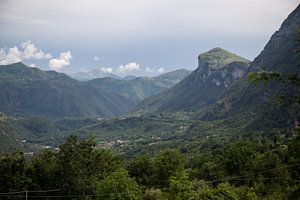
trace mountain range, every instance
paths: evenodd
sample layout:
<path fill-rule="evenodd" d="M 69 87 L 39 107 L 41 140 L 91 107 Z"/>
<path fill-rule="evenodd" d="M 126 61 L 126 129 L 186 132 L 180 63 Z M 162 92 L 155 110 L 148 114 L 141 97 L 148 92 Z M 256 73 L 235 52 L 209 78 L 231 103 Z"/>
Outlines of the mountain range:
<path fill-rule="evenodd" d="M 172 147 L 196 140 L 192 148 L 198 148 L 198 142 L 206 141 L 213 136 L 231 136 L 237 137 L 242 134 L 258 134 L 265 130 L 290 128 L 298 124 L 300 120 L 300 109 L 298 104 L 292 103 L 278 103 L 275 97 L 299 92 L 297 88 L 274 80 L 266 83 L 253 84 L 248 82 L 248 73 L 263 71 L 272 71 L 300 75 L 300 57 L 294 50 L 300 47 L 295 38 L 300 26 L 300 6 L 298 6 L 283 23 L 279 30 L 275 32 L 263 50 L 252 62 L 240 56 L 218 47 L 198 55 L 198 67 L 192 72 L 185 70 L 178 70 L 155 77 L 127 77 L 122 79 L 115 77 L 96 78 L 92 80 L 78 81 L 64 74 L 53 71 L 44 71 L 34 68 L 30 68 L 21 63 L 17 63 L 0 67 L 0 112 L 4 113 L 0 118 L 0 135 L 2 139 L 1 148 L 7 148 L 6 144 L 25 147 L 21 140 L 27 140 L 36 143 L 59 143 L 56 139 L 72 134 L 84 137 L 92 133 L 98 138 L 102 139 L 121 138 L 127 141 L 134 139 L 141 141 L 142 145 L 148 143 L 143 139 L 148 138 L 150 142 L 146 148 L 155 148 L 154 144 L 158 141 L 165 145 Z M 135 142 L 126 150 L 141 151 L 135 148 Z M 205 145 L 213 145 L 213 143 L 201 143 Z"/>
<path fill-rule="evenodd" d="M 103 78 L 108 77 L 118 79 L 122 79 L 121 77 L 116 75 L 112 73 L 109 73 L 104 71 L 100 68 L 99 68 L 88 71 L 83 71 L 76 73 L 70 74 L 69 76 L 77 80 L 82 81 L 86 81 L 98 78 Z"/>
<path fill-rule="evenodd" d="M 155 77 L 126 77 L 122 80 L 111 78 L 110 77 L 104 78 L 94 79 L 87 82 L 90 86 L 91 85 L 95 87 L 100 87 L 107 91 L 111 92 L 116 93 L 130 99 L 132 101 L 136 104 L 146 98 L 157 94 L 173 86 L 178 83 L 188 75 L 191 71 L 184 69 L 180 69 L 171 72 L 165 73 Z"/>
<path fill-rule="evenodd" d="M 179 70 L 161 75 L 157 77 L 139 77 L 141 78 L 126 77 L 130 80 L 122 80 L 111 78 L 105 78 L 82 82 L 71 78 L 65 74 L 52 71 L 43 71 L 36 68 L 30 68 L 21 63 L 17 63 L 9 65 L 0 66 L 0 84 L 1 88 L 0 97 L 0 112 L 13 116 L 30 117 L 41 117 L 51 119 L 60 119 L 66 117 L 110 117 L 122 115 L 130 111 L 138 102 L 147 97 L 156 94 L 165 89 L 171 87 L 185 77 L 190 72 L 186 70 Z"/>
<path fill-rule="evenodd" d="M 96 88 L 84 83 L 71 78 L 64 74 L 53 71 L 43 71 L 36 68 L 30 68 L 21 63 L 11 64 L 13 65 L 0 66 L 0 84 L 1 88 L 0 97 L 0 111 L 8 115 L 17 116 L 31 116 L 42 117 L 52 119 L 56 119 L 66 117 L 83 117 L 87 116 L 104 117 L 110 117 L 122 114 L 130 110 L 134 105 L 130 100 L 120 95 L 108 92 L 100 88 Z"/>

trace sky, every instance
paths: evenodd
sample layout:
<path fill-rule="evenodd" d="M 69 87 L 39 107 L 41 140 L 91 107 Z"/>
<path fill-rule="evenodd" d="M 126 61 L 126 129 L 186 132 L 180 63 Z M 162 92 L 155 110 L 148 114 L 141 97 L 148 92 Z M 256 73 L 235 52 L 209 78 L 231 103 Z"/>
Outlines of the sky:
<path fill-rule="evenodd" d="M 181 68 L 193 69 L 197 68 L 197 55 L 216 47 L 221 47 L 251 60 L 257 56 L 272 35 L 280 26 L 283 21 L 294 8 L 299 4 L 300 0 L 83 0 L 0 0 L 0 65 L 8 64 L 20 61 L 32 67 L 36 67 L 46 70 L 54 70 L 71 74 L 72 73 L 89 71 L 96 68 L 101 70 L 105 73 L 112 73 L 122 76 L 130 75 L 151 76 Z"/>

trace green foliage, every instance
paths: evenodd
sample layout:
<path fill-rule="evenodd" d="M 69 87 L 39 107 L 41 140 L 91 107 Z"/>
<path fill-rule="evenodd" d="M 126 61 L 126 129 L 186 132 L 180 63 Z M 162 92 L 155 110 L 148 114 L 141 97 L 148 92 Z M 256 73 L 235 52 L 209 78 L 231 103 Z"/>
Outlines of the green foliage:
<path fill-rule="evenodd" d="M 253 168 L 254 164 L 254 160 L 256 153 L 256 151 L 253 143 L 247 142 L 238 142 L 232 144 L 225 148 L 222 154 L 222 161 L 224 168 L 229 175 L 234 176 L 238 175 L 237 176 L 246 174 L 250 172 Z"/>
<path fill-rule="evenodd" d="M 118 200 L 136 200 L 141 199 L 141 193 L 137 184 L 133 179 L 129 177 L 127 172 L 125 170 L 122 170 L 114 172 L 102 180 L 97 184 L 97 199 Z"/>
<path fill-rule="evenodd" d="M 248 75 L 248 81 L 251 83 L 258 83 L 262 81 L 267 82 L 271 81 L 269 80 L 275 80 L 273 79 L 283 81 L 283 74 L 278 72 L 267 72 L 261 71 L 256 73 L 254 72 L 250 72 Z"/>
<path fill-rule="evenodd" d="M 162 193 L 160 189 L 156 189 L 152 188 L 150 189 L 146 189 L 145 193 L 143 197 L 143 200 L 162 200 Z"/>
<path fill-rule="evenodd" d="M 155 183 L 161 186 L 167 186 L 169 178 L 182 170 L 183 170 L 184 159 L 183 155 L 179 152 L 175 150 L 163 150 L 154 158 L 155 176 L 154 184 Z"/>
<path fill-rule="evenodd" d="M 178 172 L 169 178 L 169 188 L 168 193 L 169 199 L 176 200 L 189 200 L 194 199 L 195 195 L 195 193 L 192 189 L 192 182 L 190 181 L 188 176 L 186 172 L 184 171 L 182 171 Z"/>
<path fill-rule="evenodd" d="M 62 184 L 68 194 L 71 194 L 77 191 L 82 191 L 82 193 L 88 193 L 94 190 L 95 182 L 102 179 L 108 175 L 121 168 L 121 163 L 118 157 L 109 151 L 105 150 L 100 150 L 96 149 L 96 145 L 95 141 L 91 140 L 80 141 L 75 137 L 70 137 L 65 144 L 60 146 L 60 150 L 57 156 L 59 168 L 59 174 L 61 178 Z"/>
<path fill-rule="evenodd" d="M 21 153 L 10 154 L 2 155 L 0 158 L 0 191 L 7 191 L 5 192 L 18 191 L 23 190 L 27 188 L 32 188 L 33 186 L 31 175 L 32 170 L 31 166 L 27 163 L 25 158 L 23 154 Z"/>
<path fill-rule="evenodd" d="M 59 130 L 54 124 L 47 120 L 39 118 L 16 118 L 9 116 L 3 114 L 0 120 L 0 152 L 10 152 L 23 151 L 27 150 L 28 151 L 34 151 L 37 149 L 45 147 L 45 145 L 51 145 L 55 146 L 59 144 L 62 140 L 61 133 L 60 135 Z"/>
<path fill-rule="evenodd" d="M 286 167 L 282 162 L 282 161 L 276 153 L 273 153 L 269 151 L 263 154 L 257 154 L 255 159 L 254 162 L 255 164 L 254 171 L 258 172 L 262 171 L 266 172 L 262 174 L 256 174 L 255 177 L 256 182 L 261 182 L 265 185 L 271 185 L 274 187 L 279 185 L 282 186 L 287 186 L 290 179 L 290 177 L 288 171 Z"/>
<path fill-rule="evenodd" d="M 150 157 L 146 156 L 137 157 L 128 162 L 127 166 L 128 172 L 122 167 L 122 160 L 115 154 L 108 150 L 98 149 L 96 142 L 92 139 L 82 141 L 75 137 L 70 137 L 65 144 L 60 146 L 60 150 L 55 152 L 47 150 L 26 160 L 23 154 L 2 155 L 0 159 L 0 192 L 18 191 L 27 189 L 32 190 L 49 190 L 58 188 L 59 190 L 51 194 L 55 195 L 68 196 L 80 197 L 84 199 L 151 199 L 155 200 L 162 199 L 221 199 L 241 199 L 246 200 L 269 199 L 285 199 L 288 195 L 292 200 L 299 192 L 299 161 L 299 136 L 292 138 L 288 145 L 280 144 L 280 139 L 271 145 L 255 141 L 241 142 L 234 142 L 220 149 L 197 156 L 184 155 L 177 151 L 168 149 Z M 141 190 L 141 188 L 152 188 L 156 189 Z M 187 163 L 185 158 L 189 158 Z M 17 195 L 13 196 L 16 200 Z"/>
<path fill-rule="evenodd" d="M 45 150 L 45 151 L 33 157 L 32 163 L 35 176 L 34 177 L 34 181 L 41 191 L 41 189 L 51 189 L 59 187 L 57 178 L 57 174 L 61 173 L 60 172 L 59 169 L 60 169 L 57 161 L 57 154 L 51 151 L 47 150 Z"/>
<path fill-rule="evenodd" d="M 291 174 L 294 179 L 300 180 L 300 142 L 300 127 L 296 127 L 294 131 L 295 131 L 295 138 L 291 141 L 289 142 L 288 147 L 288 163 L 292 165 L 289 169 L 290 169 Z"/>
<path fill-rule="evenodd" d="M 130 175 L 133 177 L 134 177 L 138 184 L 146 186 L 149 186 L 153 184 L 154 173 L 155 171 L 153 159 L 152 159 L 148 156 L 139 156 L 130 161 L 128 168 L 127 166 Z"/>
<path fill-rule="evenodd" d="M 195 199 L 204 200 L 239 200 L 238 195 L 230 185 L 221 183 L 216 187 L 218 188 L 212 189 L 205 189 L 199 193 L 199 197 Z"/>

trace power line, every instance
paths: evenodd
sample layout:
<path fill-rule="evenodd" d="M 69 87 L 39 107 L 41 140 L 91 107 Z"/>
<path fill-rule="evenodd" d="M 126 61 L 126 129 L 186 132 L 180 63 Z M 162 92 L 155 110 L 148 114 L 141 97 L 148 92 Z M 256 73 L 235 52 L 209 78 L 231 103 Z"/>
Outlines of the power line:
<path fill-rule="evenodd" d="M 5 195 L 16 194 L 25 193 L 26 191 L 25 190 L 23 191 L 9 192 L 4 193 L 0 193 L 0 195 Z"/>
<path fill-rule="evenodd" d="M 229 177 L 221 179 L 210 181 L 208 181 L 213 183 L 216 182 L 220 182 L 225 181 L 232 180 L 240 178 L 242 178 L 254 175 L 262 174 L 273 171 L 279 169 L 284 168 L 288 168 L 293 166 L 300 165 L 300 163 L 295 163 L 297 164 L 293 164 L 280 167 L 271 169 L 258 172 L 254 173 L 251 173 L 239 176 L 233 177 Z"/>
<path fill-rule="evenodd" d="M 18 191 L 12 192 L 0 193 L 0 196 L 15 196 L 13 195 L 20 197 L 41 198 L 73 198 L 88 197 L 92 197 L 110 195 L 118 195 L 129 194 L 128 192 L 118 193 L 99 193 L 83 195 L 50 195 L 44 196 L 40 195 L 38 196 L 34 195 L 29 197 L 28 193 L 43 193 L 60 191 L 63 189 L 50 189 L 52 190 L 47 190 L 31 191 L 27 190 L 23 191 Z M 293 164 L 276 168 L 269 169 L 254 173 L 251 173 L 239 176 L 231 177 L 209 181 L 206 181 L 212 183 L 233 180 L 231 181 L 246 180 L 287 180 L 289 179 L 279 178 L 262 178 L 254 179 L 256 178 L 248 179 L 243 177 L 248 177 L 254 175 L 262 174 L 270 172 L 279 169 L 284 168 L 288 168 L 294 166 L 300 165 L 300 163 L 296 163 L 294 164 Z M 163 188 L 154 186 L 140 186 L 143 187 L 155 187 L 158 189 L 163 189 L 168 190 L 167 188 Z M 19 194 L 22 194 L 24 193 L 26 194 L 22 196 Z"/>
<path fill-rule="evenodd" d="M 29 193 L 40 193 L 53 192 L 63 190 L 61 189 L 52 189 L 50 190 L 46 190 L 32 191 L 29 190 L 19 191 L 12 192 L 0 193 L 1 197 L 3 195 L 9 195 L 20 194 L 28 192 Z"/>
<path fill-rule="evenodd" d="M 33 191 L 29 191 L 27 192 L 34 193 L 40 193 L 51 192 L 60 191 L 63 189 L 50 189 L 52 190 L 47 190 Z"/>
<path fill-rule="evenodd" d="M 35 196 L 37 195 L 33 196 L 29 196 L 29 194 L 27 197 L 34 198 L 72 198 L 89 197 L 93 197 L 109 195 L 118 195 L 131 194 L 128 192 L 125 192 L 121 193 L 99 193 L 83 195 L 50 195 L 42 196 L 44 195 Z M 25 195 L 22 196 L 18 195 L 18 197 L 26 197 Z M 2 195 L 5 196 L 12 196 L 10 195 Z M 22 191 L 23 193 L 27 191 Z M 29 190 L 28 193 L 30 192 Z"/>

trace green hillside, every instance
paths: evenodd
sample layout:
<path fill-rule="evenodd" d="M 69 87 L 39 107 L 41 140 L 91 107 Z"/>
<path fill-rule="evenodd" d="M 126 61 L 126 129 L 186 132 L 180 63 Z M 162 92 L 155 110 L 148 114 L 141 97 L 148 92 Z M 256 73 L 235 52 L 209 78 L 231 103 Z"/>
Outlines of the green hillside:
<path fill-rule="evenodd" d="M 0 136 L 1 140 L 0 145 L 0 152 L 30 151 L 36 151 L 47 147 L 45 146 L 50 146 L 55 147 L 63 141 L 63 138 L 59 129 L 52 123 L 45 119 L 39 118 L 18 118 L 12 117 L 2 114 L 0 116 Z"/>
<path fill-rule="evenodd" d="M 100 88 L 96 88 L 70 78 L 64 74 L 51 71 L 42 71 L 38 69 L 27 67 L 21 63 L 14 64 L 0 67 L 0 85 L 1 89 L 0 94 L 0 111 L 9 115 L 18 116 L 38 116 L 53 119 L 57 119 L 65 117 L 86 117 L 91 116 L 96 117 L 110 117 L 123 114 L 133 107 L 133 102 L 122 96 L 105 91 Z"/>

